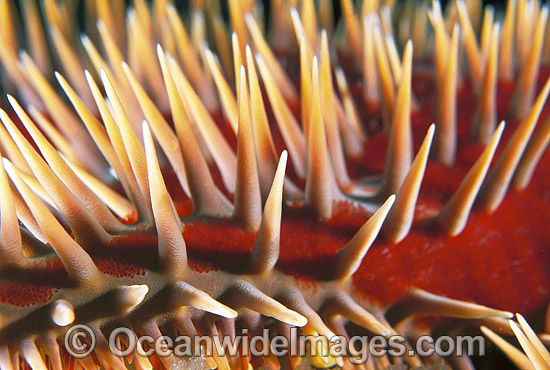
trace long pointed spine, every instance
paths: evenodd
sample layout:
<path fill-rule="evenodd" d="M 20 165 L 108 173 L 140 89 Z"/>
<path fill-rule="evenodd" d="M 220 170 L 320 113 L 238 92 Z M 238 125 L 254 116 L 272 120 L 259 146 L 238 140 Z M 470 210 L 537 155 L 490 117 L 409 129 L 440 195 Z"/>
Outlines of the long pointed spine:
<path fill-rule="evenodd" d="M 145 150 L 149 182 L 150 186 L 150 195 L 158 238 L 159 256 L 164 267 L 172 276 L 177 276 L 187 268 L 187 254 L 185 242 L 182 235 L 182 226 L 166 188 L 157 158 L 151 133 L 145 121 L 143 126 Z"/>
<path fill-rule="evenodd" d="M 319 83 L 319 71 L 316 57 L 314 57 L 312 71 L 312 103 L 310 123 L 310 131 L 308 135 L 308 167 L 306 183 L 306 202 L 314 209 L 319 220 L 324 221 L 328 220 L 332 215 L 333 199 L 332 176 L 332 172 L 325 131 L 324 119 L 321 106 L 321 95 Z"/>
<path fill-rule="evenodd" d="M 516 8 L 517 0 L 510 0 L 507 4 L 499 44 L 500 56 L 498 62 L 498 73 L 500 81 L 512 82 L 514 77 L 514 41 L 513 43 L 516 17 Z"/>
<path fill-rule="evenodd" d="M 261 198 L 256 159 L 256 151 L 254 143 L 251 121 L 249 101 L 249 95 L 246 74 L 244 66 L 240 66 L 239 81 L 238 87 L 240 91 L 239 96 L 239 125 L 237 137 L 237 182 L 233 217 L 240 221 L 245 231 L 256 231 L 260 227 L 261 219 Z"/>
<path fill-rule="evenodd" d="M 526 188 L 530 182 L 537 166 L 537 165 L 545 151 L 550 141 L 550 120 L 548 117 L 541 126 L 538 128 L 527 146 L 515 173 L 513 181 L 513 186 L 517 189 L 521 190 Z"/>
<path fill-rule="evenodd" d="M 283 189 L 286 165 L 288 155 L 285 150 L 281 155 L 271 190 L 265 203 L 263 215 L 258 237 L 251 255 L 252 270 L 257 273 L 264 273 L 270 271 L 275 265 L 279 257 L 280 245 L 280 236 L 281 220 L 283 201 Z"/>
<path fill-rule="evenodd" d="M 479 48 L 473 27 L 464 0 L 458 0 L 457 3 L 458 13 L 462 30 L 464 31 L 465 46 L 470 68 L 472 74 L 471 79 L 475 90 L 479 90 L 479 85 L 483 78 L 484 63 Z"/>
<path fill-rule="evenodd" d="M 147 205 L 148 209 L 150 209 L 149 187 L 146 168 L 145 154 L 142 146 L 128 119 L 116 92 L 107 75 L 104 70 L 100 70 L 100 75 L 110 102 L 113 108 L 115 121 L 117 125 L 131 166 L 142 195 Z"/>
<path fill-rule="evenodd" d="M 306 172 L 306 166 L 305 162 L 306 152 L 306 140 L 293 114 L 280 91 L 268 66 L 261 55 L 256 54 L 256 60 L 264 83 L 266 87 L 267 93 L 277 122 L 289 153 L 292 163 L 299 178 L 305 178 Z"/>
<path fill-rule="evenodd" d="M 433 137 L 434 137 L 435 125 L 432 124 L 430 127 L 422 145 L 411 166 L 411 170 L 405 179 L 399 192 L 396 196 L 396 200 L 385 221 L 382 232 L 392 243 L 398 243 L 406 237 L 411 227 L 414 217 L 415 208 L 427 161 L 430 150 Z"/>
<path fill-rule="evenodd" d="M 498 310 L 474 303 L 466 302 L 437 295 L 418 288 L 412 288 L 407 297 L 393 305 L 388 311 L 386 316 L 391 324 L 396 325 L 404 319 L 412 315 L 434 315 L 459 318 L 468 318 L 472 319 L 479 318 L 510 318 L 514 315 L 511 312 Z"/>
<path fill-rule="evenodd" d="M 306 36 L 302 34 L 299 41 L 300 49 L 300 81 L 301 95 L 300 95 L 302 126 L 304 132 L 307 136 L 309 133 L 309 128 L 310 124 L 312 100 L 311 73 L 311 68 L 312 56 L 307 43 Z"/>
<path fill-rule="evenodd" d="M 222 104 L 223 110 L 234 132 L 238 133 L 238 105 L 234 95 L 228 83 L 223 75 L 222 70 L 217 59 L 212 52 L 208 48 L 204 47 L 204 52 L 206 61 L 215 82 Z M 238 82 L 238 75 L 237 80 Z"/>
<path fill-rule="evenodd" d="M 335 274 L 333 279 L 338 280 L 343 280 L 352 276 L 359 267 L 368 250 L 376 238 L 389 211 L 395 200 L 395 195 L 391 195 L 386 201 L 369 219 L 361 228 L 347 245 L 343 249 L 338 252 L 335 262 Z"/>
<path fill-rule="evenodd" d="M 113 156 L 110 162 L 114 164 L 113 169 L 118 169 L 117 175 L 122 184 L 127 183 L 127 193 L 132 199 L 137 208 L 139 220 L 152 220 L 152 214 L 149 203 L 140 189 L 139 184 L 133 172 L 131 164 L 126 151 L 122 137 L 105 99 L 90 73 L 86 72 L 86 77 L 93 94 L 105 127 L 105 134 L 100 123 L 95 121 L 90 117 L 87 126 L 90 132 L 96 132 L 93 136 L 102 140 L 97 140 L 99 147 L 102 142 L 103 150 L 106 154 L 106 157 Z M 109 148 L 110 144 L 112 147 L 112 154 Z M 107 137 L 103 136 L 104 133 Z"/>
<path fill-rule="evenodd" d="M 513 135 L 509 140 L 507 145 L 496 164 L 489 174 L 484 184 L 480 194 L 482 204 L 489 212 L 493 212 L 501 203 L 509 186 L 512 177 L 526 145 L 530 138 L 548 95 L 550 91 L 550 78 L 544 86 L 531 110 L 529 114 L 524 120 L 516 129 Z"/>
<path fill-rule="evenodd" d="M 367 15 L 363 20 L 363 74 L 364 84 L 363 95 L 366 101 L 368 107 L 374 110 L 378 108 L 380 100 L 379 83 L 379 77 L 376 65 L 374 45 L 374 28 L 379 26 L 378 24 L 374 25 L 379 19 L 375 19 L 373 15 Z"/>
<path fill-rule="evenodd" d="M 235 187 L 236 157 L 233 151 L 222 134 L 199 97 L 195 92 L 174 59 L 167 56 L 167 62 L 173 79 L 181 98 L 187 102 L 186 105 L 189 109 L 190 114 L 196 122 L 200 122 L 198 126 L 201 135 L 208 147 L 208 150 L 212 155 L 221 173 L 224 184 L 226 188 L 230 193 L 234 193 Z"/>
<path fill-rule="evenodd" d="M 278 158 L 270 128 L 256 69 L 253 55 L 249 46 L 246 47 L 246 56 L 251 108 L 251 116 L 255 141 L 258 166 L 260 186 L 262 196 L 262 200 L 265 200 L 269 194 L 273 178 L 276 171 Z"/>
<path fill-rule="evenodd" d="M 208 109 L 215 109 L 217 106 L 217 99 L 215 89 L 205 74 L 195 49 L 191 46 L 191 42 L 183 24 L 173 4 L 168 4 L 167 9 L 168 20 L 172 30 L 183 65 L 193 85 L 197 90 Z"/>
<path fill-rule="evenodd" d="M 437 216 L 437 221 L 449 236 L 456 236 L 464 229 L 472 206 L 481 186 L 490 165 L 504 128 L 504 122 L 502 122 L 497 129 L 488 145 L 461 183 L 458 189 Z"/>
<path fill-rule="evenodd" d="M 498 47 L 498 41 L 500 33 L 500 28 L 497 23 L 493 28 L 490 43 L 488 59 L 486 66 L 482 89 L 480 96 L 478 111 L 476 115 L 472 135 L 479 141 L 483 143 L 488 143 L 497 121 L 497 109 L 496 105 L 497 89 Z"/>
<path fill-rule="evenodd" d="M 122 67 L 131 86 L 151 127 L 170 163 L 175 173 L 184 192 L 189 196 L 189 192 L 185 170 L 181 154 L 181 151 L 177 137 L 171 128 L 153 102 L 147 95 L 144 90 L 135 77 L 127 64 L 123 62 Z"/>
<path fill-rule="evenodd" d="M 412 135 L 410 121 L 411 91 L 411 80 L 412 60 L 413 48 L 412 43 L 409 39 L 405 49 L 403 62 L 404 66 L 394 110 L 387 155 L 384 177 L 384 194 L 393 194 L 398 192 L 406 176 L 409 171 L 412 160 Z"/>
<path fill-rule="evenodd" d="M 286 73 L 282 68 L 276 58 L 271 49 L 266 42 L 254 17 L 248 12 L 244 17 L 248 29 L 254 42 L 254 45 L 261 55 L 267 66 L 269 66 L 270 71 L 280 89 L 283 96 L 288 99 L 296 99 L 297 95 L 295 88 Z M 239 34 L 239 41 L 244 41 Z M 244 48 L 241 47 L 241 52 L 244 53 Z"/>
<path fill-rule="evenodd" d="M 335 104 L 335 95 L 333 83 L 327 32 L 324 29 L 321 34 L 321 50 L 319 62 L 319 74 L 320 98 L 323 109 L 323 120 L 326 132 L 327 146 L 330 156 L 334 178 L 339 186 L 342 188 L 349 186 L 351 181 L 347 171 L 342 142 L 341 135 L 338 124 L 338 119 Z"/>
<path fill-rule="evenodd" d="M 526 61 L 519 75 L 514 94 L 511 101 L 509 110 L 512 116 L 517 119 L 521 119 L 527 116 L 532 105 L 536 91 L 536 80 L 540 69 L 542 48 L 544 37 L 544 30 L 546 26 L 548 18 L 548 7 L 544 6 L 541 11 L 537 20 L 535 27 L 534 39 L 531 43 L 531 48 Z"/>
<path fill-rule="evenodd" d="M 452 166 L 455 160 L 457 148 L 457 119 L 456 115 L 457 103 L 458 45 L 460 31 L 458 26 L 455 26 L 453 32 L 449 48 L 446 66 L 442 81 L 438 93 L 439 97 L 438 102 L 438 128 L 435 135 L 434 144 L 435 157 L 440 161 L 447 166 Z"/>
<path fill-rule="evenodd" d="M 182 155 L 188 178 L 189 189 L 193 205 L 193 212 L 197 214 L 206 215 L 212 215 L 229 214 L 230 205 L 228 200 L 224 197 L 216 186 L 209 171 L 206 161 L 202 154 L 198 143 L 192 130 L 182 99 L 174 81 L 165 56 L 159 45 L 157 50 L 163 76 L 168 93 L 173 118 L 176 131 L 181 144 Z"/>

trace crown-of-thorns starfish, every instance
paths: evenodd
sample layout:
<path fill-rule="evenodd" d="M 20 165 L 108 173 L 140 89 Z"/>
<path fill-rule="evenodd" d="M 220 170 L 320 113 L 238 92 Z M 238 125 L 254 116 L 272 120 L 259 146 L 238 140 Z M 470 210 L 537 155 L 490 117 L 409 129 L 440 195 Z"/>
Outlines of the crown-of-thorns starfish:
<path fill-rule="evenodd" d="M 538 335 L 517 310 L 533 318 L 546 306 L 550 293 L 550 239 L 549 220 L 550 158 L 545 150 L 550 140 L 550 119 L 545 105 L 550 89 L 550 31 L 547 6 L 533 0 L 512 0 L 504 8 L 483 7 L 480 0 L 455 0 L 443 9 L 439 1 L 351 0 L 274 0 L 270 2 L 193 0 L 185 12 L 170 0 L 98 1 L 0 0 L 0 61 L 7 100 L 0 111 L 0 369 L 171 369 L 177 366 L 229 370 L 296 368 L 302 366 L 383 369 L 400 363 L 412 368 L 444 362 L 454 369 L 473 369 L 474 363 L 467 357 L 420 356 L 407 352 L 404 357 L 372 356 L 360 366 L 348 355 L 269 356 L 219 355 L 182 359 L 175 356 L 117 357 L 109 349 L 108 338 L 115 328 L 126 327 L 138 335 L 237 336 L 242 328 L 255 336 L 268 327 L 273 335 L 291 336 L 291 327 L 311 336 L 404 335 L 411 350 L 417 337 L 482 333 L 520 369 L 550 369 L 550 310 Z M 76 323 L 90 327 L 98 343 L 90 357 L 73 358 L 64 346 L 65 334 Z M 496 354 L 480 366 L 493 366 Z M 516 346 L 501 337 L 518 338 Z"/>

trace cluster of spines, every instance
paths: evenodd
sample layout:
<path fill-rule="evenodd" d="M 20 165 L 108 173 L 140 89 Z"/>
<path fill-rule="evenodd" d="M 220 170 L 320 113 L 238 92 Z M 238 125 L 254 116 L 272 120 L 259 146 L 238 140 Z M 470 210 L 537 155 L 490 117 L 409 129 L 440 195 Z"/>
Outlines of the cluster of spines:
<path fill-rule="evenodd" d="M 2 164 L 17 192 L 12 191 L 3 169 L 0 174 L 2 190 L 2 254 L 6 269 L 46 268 L 51 257 L 26 258 L 22 252 L 40 241 L 49 242 L 75 286 L 60 294 L 65 297 L 36 310 L 37 314 L 51 315 L 54 325 L 68 326 L 88 304 L 116 303 L 114 311 L 100 311 L 94 319 L 125 315 L 143 301 L 149 288 L 143 285 L 118 286 L 100 273 L 88 253 L 109 245 L 111 237 L 135 230 L 114 217 L 157 228 L 160 278 L 180 283 L 168 284 L 176 307 L 188 305 L 232 319 L 236 312 L 185 283 L 187 259 L 181 221 L 163 182 L 151 130 L 184 191 L 193 202 L 194 216 L 233 217 L 246 231 L 260 230 L 247 273 L 260 279 L 273 273 L 278 254 L 282 199 L 303 201 L 322 222 L 331 218 L 334 201 L 350 200 L 374 211 L 383 200 L 388 199 L 337 256 L 333 279 L 349 290 L 349 281 L 380 229 L 386 238 L 396 244 L 405 238 L 413 222 L 416 201 L 429 153 L 450 167 L 456 152 L 456 91 L 461 80 L 457 51 L 461 32 L 480 109 L 473 136 L 488 145 L 453 196 L 434 219 L 450 236 L 462 232 L 476 196 L 490 212 L 498 207 L 513 177 L 516 187 L 525 187 L 550 137 L 546 123 L 530 139 L 550 88 L 547 82 L 534 104 L 535 80 L 538 75 L 547 10 L 527 1 L 507 9 L 506 19 L 537 14 L 536 29 L 523 30 L 518 56 L 524 62 L 511 108 L 513 116 L 523 119 L 490 173 L 485 179 L 505 125 L 501 123 L 496 130 L 495 98 L 496 80 L 500 26 L 484 19 L 481 48 L 477 42 L 468 10 L 462 1 L 455 3 L 460 26 L 454 25 L 451 37 L 437 1 L 428 12 L 436 37 L 437 129 L 432 125 L 414 160 L 409 113 L 416 100 L 411 91 L 412 56 L 423 55 L 422 31 L 427 19 L 414 24 L 415 51 L 408 40 L 400 62 L 392 31 L 390 11 L 366 0 L 358 21 L 350 1 L 342 1 L 346 31 L 364 72 L 365 99 L 373 107 L 381 106 L 389 139 L 386 168 L 381 183 L 372 187 L 352 181 L 346 171 L 345 157 L 360 151 L 360 138 L 364 137 L 342 68 L 335 71 L 339 94 L 334 90 L 328 36 L 333 32 L 318 33 L 312 1 L 305 0 L 300 11 L 290 8 L 286 19 L 274 19 L 274 28 L 292 22 L 300 52 L 300 93 L 301 127 L 287 102 L 295 102 L 299 94 L 264 38 L 253 2 L 229 1 L 233 32 L 231 39 L 232 50 L 224 50 L 227 31 L 217 14 L 208 14 L 213 23 L 221 65 L 204 41 L 205 11 L 194 11 L 191 39 L 173 6 L 157 0 L 152 17 L 145 1 L 138 1 L 127 13 L 127 22 L 116 22 L 124 13 L 115 2 L 101 1 L 94 8 L 99 16 L 96 35 L 102 41 L 109 63 L 105 62 L 89 37 L 83 36 L 80 41 L 104 86 L 106 98 L 72 47 L 72 25 L 61 21 L 70 11 L 70 3 L 45 2 L 44 7 L 50 38 L 70 83 L 58 72 L 56 77 L 77 112 L 80 120 L 55 92 L 47 78 L 52 68 L 44 40 L 31 38 L 28 46 L 33 58 L 25 52 L 18 53 L 12 25 L 0 33 L 6 46 L 0 56 L 35 122 L 11 96 L 8 100 L 40 152 L 35 151 L 6 112 L 2 112 L 2 147 L 7 157 Z M 333 333 L 305 301 L 292 312 L 249 283 L 236 279 L 233 289 L 236 309 L 242 306 L 292 325 L 311 323 L 316 332 Z M 509 317 L 509 313 L 441 298 L 416 290 L 392 308 L 392 326 L 411 314 L 434 314 L 476 318 L 488 316 Z M 321 307 L 333 328 L 346 332 L 332 317 L 340 315 L 373 331 L 387 335 L 389 329 L 346 294 L 334 295 Z M 306 181 L 304 193 L 284 173 L 286 152 L 278 159 L 263 103 L 256 64 L 298 180 Z M 221 107 L 238 141 L 236 154 L 209 113 Z M 31 334 L 19 344 L 19 351 L 33 369 L 44 367 Z M 34 2 L 25 2 L 24 10 L 27 33 L 42 36 Z M 128 200 L 104 185 L 106 169 L 113 170 Z M 212 161 L 218 167 L 225 189 L 220 191 L 208 169 Z M 533 364 L 538 364 L 527 343 L 540 348 L 523 324 L 529 342 L 520 341 Z M 1 15 L 7 26 L 12 24 L 8 1 L 1 1 Z M 98 351 L 109 367 L 123 366 L 99 347 Z M 160 332 L 154 319 L 141 324 L 141 331 Z M 322 25 L 331 25 L 324 1 L 320 8 Z M 6 316 L 5 334 L 20 328 Z M 59 359 L 59 351 L 49 341 L 48 356 Z M 163 116 L 169 109 L 174 121 L 175 133 Z M 4 349 L 2 367 L 11 368 Z M 81 296 L 87 292 L 94 298 L 89 303 Z M 526 42 L 529 32 L 535 35 L 534 42 Z M 236 83 L 235 94 L 230 85 L 231 75 Z M 160 25 L 158 34 L 153 33 L 152 24 Z M 226 194 L 235 194 L 232 206 Z M 511 28 L 505 21 L 503 33 Z M 168 52 L 155 45 L 158 40 Z M 183 67 L 174 59 L 178 54 Z M 224 359 L 214 364 L 223 367 Z"/>

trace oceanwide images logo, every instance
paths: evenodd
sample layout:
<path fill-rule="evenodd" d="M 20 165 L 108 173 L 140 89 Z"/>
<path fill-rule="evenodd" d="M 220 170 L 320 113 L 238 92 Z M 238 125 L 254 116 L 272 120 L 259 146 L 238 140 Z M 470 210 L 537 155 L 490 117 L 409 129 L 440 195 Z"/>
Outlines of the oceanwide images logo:
<path fill-rule="evenodd" d="M 142 357 L 158 356 L 162 357 L 173 356 L 181 357 L 244 356 L 264 357 L 271 356 L 282 357 L 286 356 L 334 358 L 347 357 L 352 364 L 364 364 L 370 356 L 378 357 L 388 355 L 392 357 L 417 356 L 423 357 L 437 355 L 443 358 L 451 356 L 470 356 L 475 354 L 483 356 L 485 352 L 485 342 L 483 336 L 460 336 L 456 337 L 442 336 L 435 339 L 429 336 L 420 336 L 413 346 L 407 343 L 404 337 L 398 335 L 386 337 L 382 336 L 353 336 L 349 338 L 342 336 L 327 337 L 320 335 L 300 335 L 297 328 L 291 328 L 290 336 L 271 335 L 269 329 L 264 329 L 262 335 L 250 336 L 247 329 L 243 329 L 239 336 L 179 336 L 175 338 L 164 336 L 153 337 L 147 335 L 138 337 L 130 328 L 120 327 L 111 332 L 108 339 L 108 345 L 111 352 L 117 357 L 127 357 L 135 353 Z M 77 358 L 88 357 L 93 351 L 97 342 L 96 335 L 101 334 L 84 325 L 75 325 L 68 330 L 65 336 L 65 347 L 68 353 Z"/>

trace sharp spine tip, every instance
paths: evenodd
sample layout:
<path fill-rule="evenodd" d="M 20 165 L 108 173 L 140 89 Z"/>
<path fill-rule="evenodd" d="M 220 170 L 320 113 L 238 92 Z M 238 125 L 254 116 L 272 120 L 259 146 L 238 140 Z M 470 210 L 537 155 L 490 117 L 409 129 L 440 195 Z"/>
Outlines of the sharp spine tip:
<path fill-rule="evenodd" d="M 275 265 L 279 257 L 280 245 L 280 229 L 283 199 L 283 191 L 288 153 L 285 149 L 281 155 L 274 178 L 271 189 L 265 204 L 259 234 L 251 255 L 252 265 L 252 270 L 257 273 L 264 273 L 271 270 Z"/>
<path fill-rule="evenodd" d="M 336 280 L 346 279 L 353 275 L 360 265 L 368 250 L 376 238 L 383 223 L 387 215 L 395 201 L 396 197 L 393 193 L 386 201 L 369 219 L 361 228 L 347 245 L 338 252 L 335 263 L 335 276 L 332 278 Z"/>
<path fill-rule="evenodd" d="M 400 189 L 396 197 L 395 203 L 389 212 L 382 229 L 383 235 L 393 243 L 396 244 L 405 238 L 409 231 L 413 222 L 417 199 L 424 174 L 428 157 L 434 136 L 435 128 L 435 124 L 432 124 L 429 128 L 425 138 L 411 166 L 411 168 Z"/>
<path fill-rule="evenodd" d="M 443 229 L 451 236 L 455 236 L 462 232 L 466 224 L 474 201 L 477 195 L 488 170 L 505 126 L 505 122 L 503 120 L 494 133 L 490 141 L 483 152 L 462 181 L 458 189 L 436 217 L 436 220 Z"/>

